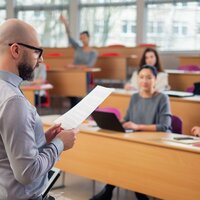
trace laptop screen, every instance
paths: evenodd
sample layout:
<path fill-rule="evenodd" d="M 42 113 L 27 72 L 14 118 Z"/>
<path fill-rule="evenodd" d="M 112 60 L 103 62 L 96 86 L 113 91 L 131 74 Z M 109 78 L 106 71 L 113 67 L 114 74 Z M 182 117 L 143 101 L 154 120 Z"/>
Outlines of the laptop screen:
<path fill-rule="evenodd" d="M 100 128 L 114 131 L 123 132 L 133 132 L 133 130 L 127 129 L 129 130 L 124 129 L 121 123 L 115 114 L 110 112 L 96 111 L 95 111 L 91 114 L 93 118 L 97 124 Z"/>

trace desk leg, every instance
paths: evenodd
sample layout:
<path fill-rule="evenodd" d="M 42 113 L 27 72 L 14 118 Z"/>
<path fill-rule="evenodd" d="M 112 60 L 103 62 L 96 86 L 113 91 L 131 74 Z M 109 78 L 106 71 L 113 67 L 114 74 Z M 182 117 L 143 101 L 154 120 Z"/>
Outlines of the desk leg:
<path fill-rule="evenodd" d="M 92 194 L 94 197 L 95 193 L 96 181 L 94 180 L 92 180 Z"/>

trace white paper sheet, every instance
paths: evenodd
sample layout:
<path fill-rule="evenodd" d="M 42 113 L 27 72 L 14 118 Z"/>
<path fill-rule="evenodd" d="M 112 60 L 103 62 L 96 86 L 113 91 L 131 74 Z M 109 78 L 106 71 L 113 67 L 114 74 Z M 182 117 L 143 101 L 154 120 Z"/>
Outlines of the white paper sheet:
<path fill-rule="evenodd" d="M 101 86 L 97 86 L 86 96 L 75 106 L 67 112 L 55 120 L 54 123 L 61 123 L 61 127 L 67 130 L 68 129 L 76 128 L 94 111 L 110 94 L 115 90 L 112 88 L 108 88 Z"/>

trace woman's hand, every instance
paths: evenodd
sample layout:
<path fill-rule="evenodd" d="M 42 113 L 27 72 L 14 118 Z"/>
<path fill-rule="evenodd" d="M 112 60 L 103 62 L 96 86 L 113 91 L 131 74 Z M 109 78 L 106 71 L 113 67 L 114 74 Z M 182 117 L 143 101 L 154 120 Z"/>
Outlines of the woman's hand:
<path fill-rule="evenodd" d="M 132 85 L 129 83 L 127 83 L 124 85 L 124 89 L 127 90 L 133 90 L 134 89 Z"/>
<path fill-rule="evenodd" d="M 60 19 L 61 22 L 66 25 L 68 24 L 67 21 L 66 17 L 65 17 L 61 14 L 59 19 Z"/>
<path fill-rule="evenodd" d="M 132 129 L 137 131 L 138 129 L 139 131 L 139 125 L 133 122 L 129 121 L 128 122 L 124 122 L 123 125 L 124 128 L 127 129 Z"/>
<path fill-rule="evenodd" d="M 195 136 L 200 137 L 200 127 L 196 126 L 194 126 L 191 130 L 191 134 Z"/>
<path fill-rule="evenodd" d="M 57 135 L 58 134 L 64 129 L 61 127 L 61 124 L 57 124 L 53 126 L 46 131 L 45 134 L 46 139 L 47 143 L 50 143 Z"/>

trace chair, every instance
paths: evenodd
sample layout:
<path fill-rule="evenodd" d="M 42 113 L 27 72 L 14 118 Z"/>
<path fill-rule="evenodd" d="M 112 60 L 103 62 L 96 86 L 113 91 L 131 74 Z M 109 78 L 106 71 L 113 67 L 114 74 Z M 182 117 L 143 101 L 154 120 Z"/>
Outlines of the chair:
<path fill-rule="evenodd" d="M 48 91 L 45 91 L 45 93 L 46 101 L 40 104 L 42 105 L 39 106 L 49 108 L 50 106 L 51 98 L 50 100 L 50 95 Z"/>
<path fill-rule="evenodd" d="M 186 87 L 186 92 L 190 92 L 193 93 L 194 91 L 194 86 L 192 86 L 187 88 Z"/>
<path fill-rule="evenodd" d="M 102 57 L 116 57 L 120 56 L 120 54 L 115 52 L 106 52 L 108 53 L 103 53 L 99 56 Z"/>
<path fill-rule="evenodd" d="M 142 43 L 137 46 L 139 47 L 152 48 L 156 48 L 158 46 L 156 44 L 150 43 Z"/>
<path fill-rule="evenodd" d="M 177 117 L 179 116 L 172 115 L 172 125 L 171 123 L 172 131 L 173 133 L 182 134 L 182 122 L 181 118 Z"/>
<path fill-rule="evenodd" d="M 121 119 L 121 114 L 119 110 L 119 109 L 112 107 L 101 107 L 103 108 L 98 108 L 95 110 L 100 111 L 114 113 L 120 121 Z"/>
<path fill-rule="evenodd" d="M 49 53 L 44 56 L 47 58 L 58 57 L 62 57 L 64 55 L 62 53 L 52 52 L 54 53 Z"/>
<path fill-rule="evenodd" d="M 108 45 L 107 47 L 112 48 L 122 48 L 127 47 L 122 44 L 110 44 L 112 45 Z"/>
<path fill-rule="evenodd" d="M 191 64 L 192 65 L 186 65 L 180 66 L 179 65 L 178 70 L 193 71 L 200 71 L 200 66 L 195 65 Z"/>

